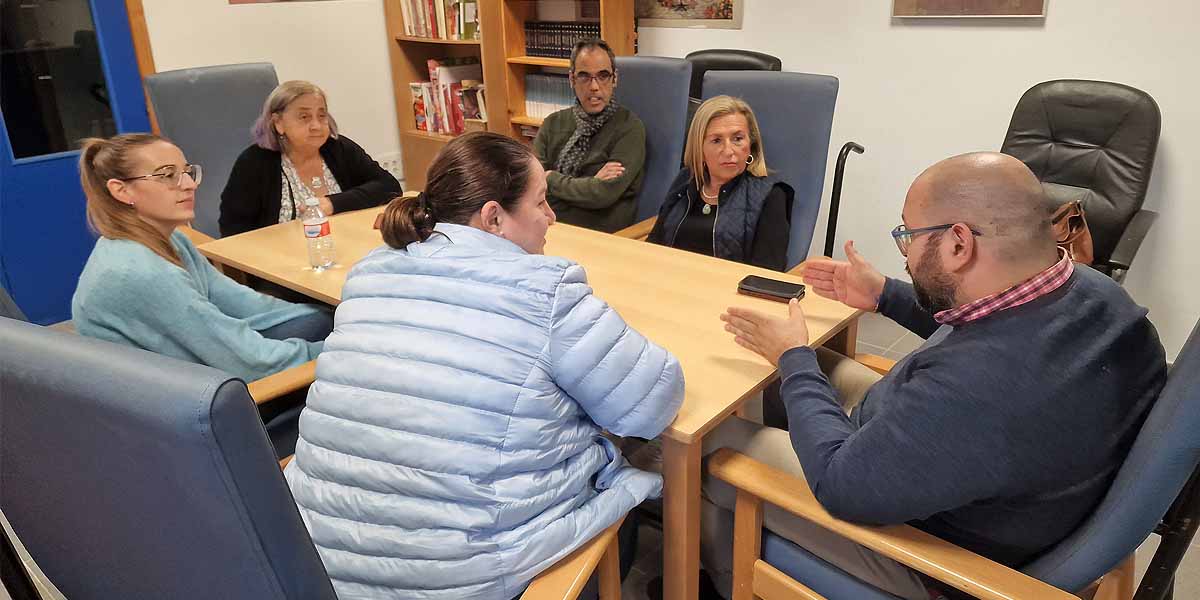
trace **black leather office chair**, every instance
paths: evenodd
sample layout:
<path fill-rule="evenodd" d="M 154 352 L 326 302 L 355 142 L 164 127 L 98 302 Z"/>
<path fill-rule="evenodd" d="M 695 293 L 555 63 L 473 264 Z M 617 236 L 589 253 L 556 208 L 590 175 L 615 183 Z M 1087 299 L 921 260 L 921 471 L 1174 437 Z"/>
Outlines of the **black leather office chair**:
<path fill-rule="evenodd" d="M 782 64 L 779 58 L 763 53 L 748 50 L 728 49 L 706 49 L 687 54 L 684 59 L 692 64 L 688 111 L 685 124 L 684 139 L 696 112 L 704 97 L 703 88 L 704 74 L 709 71 L 782 71 Z"/>
<path fill-rule="evenodd" d="M 1042 182 L 1052 208 L 1073 200 L 1081 200 L 1093 239 L 1094 267 L 1119 281 L 1123 279 L 1157 214 L 1142 208 L 1153 166 L 1159 138 L 1161 117 L 1158 105 L 1146 92 L 1122 84 L 1087 80 L 1055 80 L 1038 84 L 1027 91 L 1017 103 L 1001 151 L 1022 160 Z"/>

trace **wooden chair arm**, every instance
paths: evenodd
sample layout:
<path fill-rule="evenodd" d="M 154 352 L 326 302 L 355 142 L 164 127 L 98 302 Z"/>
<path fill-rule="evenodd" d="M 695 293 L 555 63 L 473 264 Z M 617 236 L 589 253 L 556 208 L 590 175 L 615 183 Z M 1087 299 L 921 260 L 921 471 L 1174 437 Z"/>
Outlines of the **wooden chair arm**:
<path fill-rule="evenodd" d="M 520 600 L 575 600 L 581 592 L 598 564 L 601 569 L 601 600 L 620 600 L 620 572 L 617 544 L 617 533 L 623 518 L 537 576 L 522 595 Z"/>
<path fill-rule="evenodd" d="M 645 241 L 656 223 L 657 217 L 651 217 L 647 219 L 615 232 L 614 235 L 627 238 Z"/>
<path fill-rule="evenodd" d="M 897 361 L 872 354 L 866 354 L 856 353 L 854 360 L 862 364 L 872 370 L 881 375 L 887 375 L 895 365 Z"/>
<path fill-rule="evenodd" d="M 191 241 L 194 245 L 198 246 L 202 244 L 214 241 L 214 238 L 204 233 L 194 229 L 190 226 L 187 225 L 176 228 L 180 232 Z"/>
<path fill-rule="evenodd" d="M 257 380 L 246 385 L 255 403 L 260 405 L 280 397 L 286 394 L 303 388 L 311 384 L 315 379 L 316 360 L 312 360 L 303 364 Z"/>
<path fill-rule="evenodd" d="M 905 525 L 878 527 L 858 525 L 836 519 L 821 506 L 804 480 L 727 449 L 723 449 L 713 454 L 708 463 L 708 470 L 714 476 L 751 495 L 785 510 L 982 600 L 1010 600 L 1032 598 L 1043 600 L 1078 600 L 1076 596 L 914 528 Z"/>

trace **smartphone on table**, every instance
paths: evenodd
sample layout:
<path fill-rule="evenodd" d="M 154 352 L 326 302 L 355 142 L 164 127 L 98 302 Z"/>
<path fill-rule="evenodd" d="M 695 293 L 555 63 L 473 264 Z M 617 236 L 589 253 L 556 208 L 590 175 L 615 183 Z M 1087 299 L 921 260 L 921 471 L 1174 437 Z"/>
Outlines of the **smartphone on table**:
<path fill-rule="evenodd" d="M 751 296 L 782 302 L 788 302 L 794 298 L 803 298 L 805 294 L 805 285 L 793 283 L 752 275 L 742 279 L 738 285 L 738 293 Z"/>

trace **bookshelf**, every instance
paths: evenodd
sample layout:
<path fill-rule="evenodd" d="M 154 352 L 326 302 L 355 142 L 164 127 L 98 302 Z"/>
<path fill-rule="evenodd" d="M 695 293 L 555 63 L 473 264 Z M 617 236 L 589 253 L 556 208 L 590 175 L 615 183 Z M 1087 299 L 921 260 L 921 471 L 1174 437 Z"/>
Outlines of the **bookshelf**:
<path fill-rule="evenodd" d="M 521 134 L 521 126 L 540 126 L 541 119 L 525 116 L 525 74 L 539 72 L 544 68 L 568 69 L 568 59 L 526 56 L 524 23 L 538 18 L 538 4 L 562 6 L 562 2 L 527 0 L 478 0 L 480 40 L 447 40 L 406 35 L 401 4 L 405 0 L 384 0 L 384 10 L 403 163 L 407 189 L 420 190 L 425 187 L 427 170 L 434 157 L 453 136 L 417 130 L 409 83 L 429 80 L 426 60 L 450 57 L 476 57 L 480 59 L 487 93 L 488 130 L 528 141 Z M 573 0 L 575 17 L 594 17 L 598 11 L 602 38 L 610 43 L 616 55 L 632 55 L 634 50 L 634 22 L 633 3 L 629 0 Z"/>
<path fill-rule="evenodd" d="M 569 69 L 569 59 L 526 56 L 525 22 L 537 19 L 538 2 L 523 0 L 484 0 L 480 5 L 480 17 L 488 34 L 498 27 L 500 35 L 485 36 L 483 42 L 484 76 L 489 88 L 488 94 L 489 129 L 525 141 L 521 133 L 521 126 L 540 126 L 541 119 L 527 116 L 525 110 L 525 75 L 540 72 L 542 68 Z M 629 0 L 599 0 L 599 2 L 574 2 L 574 17 L 594 14 L 597 3 L 602 38 L 608 42 L 616 55 L 632 55 L 634 51 L 634 13 L 633 2 Z"/>

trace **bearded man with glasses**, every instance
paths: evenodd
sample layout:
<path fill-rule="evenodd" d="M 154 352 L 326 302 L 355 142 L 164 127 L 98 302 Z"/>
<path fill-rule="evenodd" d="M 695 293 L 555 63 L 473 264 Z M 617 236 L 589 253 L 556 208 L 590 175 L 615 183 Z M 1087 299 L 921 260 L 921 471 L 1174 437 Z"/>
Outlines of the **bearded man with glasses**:
<path fill-rule="evenodd" d="M 816 294 L 888 317 L 927 341 L 881 377 L 843 356 L 811 349 L 801 304 L 793 300 L 786 319 L 734 307 L 721 317 L 737 342 L 778 366 L 789 432 L 733 418 L 705 438 L 707 453 L 725 445 L 806 479 L 821 505 L 840 519 L 874 525 L 906 523 L 1013 568 L 1019 568 L 1069 535 L 1094 509 L 1107 490 L 1166 379 L 1164 350 L 1145 310 L 1108 276 L 1073 262 L 1056 245 L 1050 226 L 1051 211 L 1038 180 L 1020 160 L 998 153 L 972 153 L 941 161 L 920 174 L 905 197 L 901 225 L 890 233 L 906 261 L 912 284 L 884 277 L 846 242 L 847 261 L 818 260 L 807 263 L 803 278 Z M 767 508 L 764 526 L 869 584 L 903 598 L 928 598 L 929 584 L 913 570 L 799 519 Z M 702 539 L 710 569 L 720 572 L 735 497 L 728 486 L 714 480 L 707 483 Z"/>
<path fill-rule="evenodd" d="M 554 113 L 545 119 L 534 141 L 534 151 L 546 171 L 549 202 L 559 221 L 611 233 L 633 224 L 636 210 L 636 197 L 642 185 L 646 140 L 645 126 L 636 115 L 616 102 L 613 97 L 618 81 L 614 54 L 607 43 L 599 39 L 587 39 L 577 43 L 572 51 L 569 78 L 577 100 L 572 107 Z"/>

